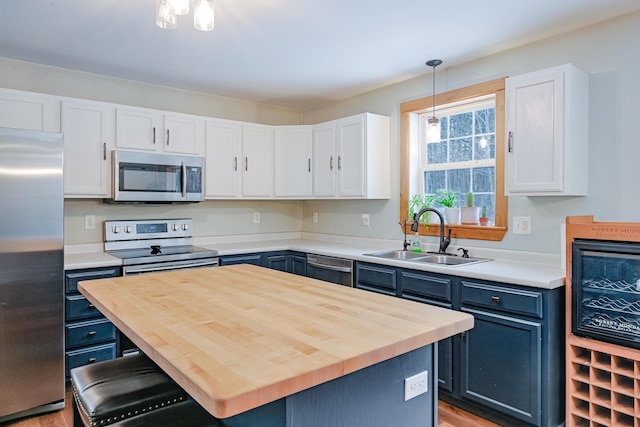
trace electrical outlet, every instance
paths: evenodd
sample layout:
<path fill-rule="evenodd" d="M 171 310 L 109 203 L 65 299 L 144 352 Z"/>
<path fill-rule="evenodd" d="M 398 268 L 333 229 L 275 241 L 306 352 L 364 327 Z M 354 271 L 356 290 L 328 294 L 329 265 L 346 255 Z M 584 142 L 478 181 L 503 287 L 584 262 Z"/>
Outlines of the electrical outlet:
<path fill-rule="evenodd" d="M 313 211 L 312 218 L 313 223 L 318 223 L 318 212 L 314 212 Z"/>
<path fill-rule="evenodd" d="M 256 224 L 260 223 L 261 221 L 260 212 L 254 212 L 253 215 L 253 223 Z"/>
<path fill-rule="evenodd" d="M 404 392 L 404 401 L 407 401 L 415 397 L 424 393 L 428 392 L 428 371 L 424 371 L 404 380 L 405 389 Z"/>
<path fill-rule="evenodd" d="M 513 216 L 513 234 L 531 234 L 531 217 L 525 217 L 517 216 L 519 217 Z"/>
<path fill-rule="evenodd" d="M 85 215 L 84 218 L 84 226 L 85 230 L 90 230 L 95 229 L 96 223 L 96 219 L 95 215 Z"/>
<path fill-rule="evenodd" d="M 370 217 L 368 213 L 365 213 L 361 215 L 361 219 L 364 226 L 369 226 L 370 222 Z"/>

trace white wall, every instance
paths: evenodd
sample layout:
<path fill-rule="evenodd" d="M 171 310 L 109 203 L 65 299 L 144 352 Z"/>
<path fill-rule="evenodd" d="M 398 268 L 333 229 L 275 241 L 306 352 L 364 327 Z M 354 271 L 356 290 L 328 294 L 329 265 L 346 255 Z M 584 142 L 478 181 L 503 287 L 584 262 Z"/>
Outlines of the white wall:
<path fill-rule="evenodd" d="M 441 56 L 444 62 L 442 69 L 437 75 L 436 92 L 442 92 L 505 76 L 511 76 L 566 63 L 572 63 L 590 74 L 589 93 L 589 196 L 582 197 L 509 197 L 509 216 L 531 216 L 533 233 L 529 236 L 514 235 L 509 232 L 501 242 L 464 241 L 460 240 L 453 243 L 468 245 L 543 252 L 559 254 L 561 249 L 560 225 L 567 215 L 594 215 L 597 221 L 640 221 L 640 89 L 640 57 L 637 53 L 640 36 L 640 13 L 607 22 L 547 40 L 483 58 L 469 63 L 447 68 L 445 51 Z M 345 203 L 316 201 L 304 202 L 304 230 L 345 235 L 387 237 L 399 238 L 399 191 L 395 190 L 389 201 L 366 201 Z M 305 123 L 311 124 L 361 112 L 368 111 L 391 116 L 391 153 L 392 189 L 399 189 L 399 106 L 401 102 L 431 94 L 431 76 L 425 66 L 425 76 L 403 82 L 344 101 L 330 107 L 305 112 Z M 365 211 L 371 214 L 371 230 L 361 224 L 359 215 Z M 312 212 L 318 212 L 320 220 L 314 224 L 311 220 Z M 420 62 L 430 58 L 416 58 Z"/>

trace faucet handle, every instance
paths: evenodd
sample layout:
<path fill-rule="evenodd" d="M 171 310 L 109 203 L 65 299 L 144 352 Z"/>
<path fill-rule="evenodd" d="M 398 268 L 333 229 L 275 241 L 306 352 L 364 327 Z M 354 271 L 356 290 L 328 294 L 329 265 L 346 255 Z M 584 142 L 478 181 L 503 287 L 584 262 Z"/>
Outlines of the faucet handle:
<path fill-rule="evenodd" d="M 457 251 L 461 251 L 463 252 L 462 257 L 463 258 L 469 258 L 468 251 L 468 250 L 461 247 L 457 249 L 459 250 Z"/>

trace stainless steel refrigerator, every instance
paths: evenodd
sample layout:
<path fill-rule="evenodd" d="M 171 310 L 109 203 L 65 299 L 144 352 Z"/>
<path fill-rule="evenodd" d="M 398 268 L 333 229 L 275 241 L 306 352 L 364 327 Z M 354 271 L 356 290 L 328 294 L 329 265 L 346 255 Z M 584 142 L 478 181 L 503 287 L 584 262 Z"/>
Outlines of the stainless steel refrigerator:
<path fill-rule="evenodd" d="M 0 128 L 0 422 L 19 416 L 48 411 L 64 407 L 65 388 L 64 365 L 64 295 L 63 216 L 64 206 L 63 183 L 63 141 L 62 134 Z"/>

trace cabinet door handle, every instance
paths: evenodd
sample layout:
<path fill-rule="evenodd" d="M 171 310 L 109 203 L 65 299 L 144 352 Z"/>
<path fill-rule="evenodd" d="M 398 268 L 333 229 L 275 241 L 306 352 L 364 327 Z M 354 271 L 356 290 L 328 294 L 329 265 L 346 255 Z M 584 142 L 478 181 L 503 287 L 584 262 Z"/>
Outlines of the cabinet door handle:
<path fill-rule="evenodd" d="M 245 157 L 245 171 L 248 171 L 248 157 Z"/>
<path fill-rule="evenodd" d="M 156 129 L 157 128 L 153 127 L 153 138 L 152 140 L 153 144 L 156 144 Z"/>
<path fill-rule="evenodd" d="M 513 144 L 513 135 L 512 131 L 509 131 L 508 140 L 508 152 L 512 152 Z"/>
<path fill-rule="evenodd" d="M 311 172 L 311 160 L 309 157 L 308 162 L 308 172 Z"/>
<path fill-rule="evenodd" d="M 90 337 L 92 337 L 96 335 L 96 331 L 90 331 L 87 335 Z"/>
<path fill-rule="evenodd" d="M 103 160 L 107 160 L 107 154 L 106 143 L 103 143 Z"/>
<path fill-rule="evenodd" d="M 95 305 L 91 304 L 89 304 L 88 307 L 90 309 L 95 309 Z"/>
<path fill-rule="evenodd" d="M 238 159 L 236 155 L 234 158 L 234 171 L 237 171 L 238 169 Z"/>
<path fill-rule="evenodd" d="M 342 167 L 341 164 L 341 156 L 338 156 L 338 170 L 340 171 Z"/>
<path fill-rule="evenodd" d="M 170 142 L 170 131 L 171 130 L 167 129 L 166 134 L 167 136 L 166 141 L 166 145 L 168 146 Z"/>
<path fill-rule="evenodd" d="M 94 363 L 98 360 L 94 357 L 92 357 L 88 359 L 88 363 Z"/>
<path fill-rule="evenodd" d="M 333 170 L 334 168 L 333 162 L 334 160 L 333 156 L 330 156 L 330 170 Z"/>
<path fill-rule="evenodd" d="M 491 299 L 492 302 L 498 304 L 496 303 L 500 303 L 500 297 L 496 296 L 492 296 Z"/>

